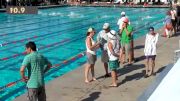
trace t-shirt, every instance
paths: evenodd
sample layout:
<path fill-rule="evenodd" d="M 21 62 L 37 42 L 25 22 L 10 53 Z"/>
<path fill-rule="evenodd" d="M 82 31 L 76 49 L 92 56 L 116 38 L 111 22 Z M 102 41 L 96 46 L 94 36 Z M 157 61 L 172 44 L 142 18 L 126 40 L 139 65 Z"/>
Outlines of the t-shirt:
<path fill-rule="evenodd" d="M 165 24 L 171 24 L 171 17 L 170 16 L 166 16 L 165 20 Z"/>
<path fill-rule="evenodd" d="M 108 36 L 106 32 L 104 31 L 106 30 L 103 30 L 99 32 L 97 36 L 97 41 L 100 41 L 100 46 L 102 50 L 107 50 L 107 46 Z"/>
<path fill-rule="evenodd" d="M 44 71 L 47 66 L 49 63 L 49 61 L 39 53 L 38 52 L 35 52 L 31 53 L 25 56 L 25 57 L 23 61 L 22 66 L 26 66 L 28 71 L 28 77 L 29 79 L 27 83 L 27 87 L 30 88 L 38 88 L 42 86 L 44 86 Z"/>
<path fill-rule="evenodd" d="M 117 24 L 119 27 L 119 29 L 122 29 L 123 20 L 124 18 L 128 18 L 129 19 L 127 16 L 123 16 L 125 17 L 121 17 L 118 21 Z M 130 24 L 130 21 L 127 23 Z"/>
<path fill-rule="evenodd" d="M 132 35 L 127 36 L 125 29 L 123 29 L 122 33 L 121 42 L 122 44 L 126 44 L 130 43 L 131 39 L 132 39 Z M 128 25 L 127 28 L 128 32 L 131 32 L 132 34 L 133 28 L 131 25 Z"/>
<path fill-rule="evenodd" d="M 154 35 L 148 33 L 147 35 L 146 33 L 145 46 L 144 50 L 145 56 L 156 55 L 156 45 L 158 41 L 158 38 L 159 34 L 157 33 Z"/>
<path fill-rule="evenodd" d="M 170 11 L 171 13 L 171 19 L 175 20 L 176 14 L 176 10 L 172 10 Z"/>

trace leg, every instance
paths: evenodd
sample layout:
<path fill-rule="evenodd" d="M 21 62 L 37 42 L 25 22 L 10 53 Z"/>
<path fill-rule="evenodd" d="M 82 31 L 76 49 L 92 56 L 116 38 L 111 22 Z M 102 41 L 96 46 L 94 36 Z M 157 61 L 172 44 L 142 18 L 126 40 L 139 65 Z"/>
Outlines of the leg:
<path fill-rule="evenodd" d="M 130 46 L 132 47 L 130 47 L 132 51 L 131 52 L 132 55 L 131 56 L 133 57 L 131 58 L 133 62 L 134 60 L 134 44 L 133 37 L 132 35 L 131 45 Z"/>
<path fill-rule="evenodd" d="M 38 101 L 46 101 L 46 97 L 45 88 L 44 86 L 39 88 L 38 97 Z"/>
<path fill-rule="evenodd" d="M 132 43 L 129 43 L 125 45 L 126 54 L 128 54 L 128 60 L 129 58 L 128 64 L 131 64 L 132 62 L 132 50 L 130 44 Z"/>
<path fill-rule="evenodd" d="M 129 61 L 128 64 L 131 64 L 132 62 L 132 53 L 131 50 L 128 54 Z"/>
<path fill-rule="evenodd" d="M 152 74 L 154 75 L 155 62 L 155 60 L 156 56 L 153 56 L 152 61 Z"/>
<path fill-rule="evenodd" d="M 111 74 L 112 76 L 112 84 L 109 86 L 116 87 L 117 87 L 117 81 L 116 83 L 117 77 L 117 75 L 116 70 L 112 70 Z"/>
<path fill-rule="evenodd" d="M 94 70 L 94 64 L 91 64 L 90 68 L 91 68 L 92 79 L 93 81 L 96 80 Z"/>
<path fill-rule="evenodd" d="M 38 89 L 34 88 L 28 88 L 28 94 L 27 98 L 28 96 L 28 101 L 37 101 L 38 97 Z"/>
<path fill-rule="evenodd" d="M 154 74 L 155 62 L 156 61 L 152 60 L 152 74 Z"/>
<path fill-rule="evenodd" d="M 123 46 L 122 48 L 121 61 L 123 65 L 125 62 L 125 48 Z"/>
<path fill-rule="evenodd" d="M 106 72 L 105 77 L 109 77 L 110 76 L 108 72 L 108 63 L 106 62 L 104 62 L 104 66 L 105 72 Z"/>
<path fill-rule="evenodd" d="M 169 32 L 167 28 L 165 29 L 166 37 L 169 38 L 170 37 L 169 34 Z"/>
<path fill-rule="evenodd" d="M 151 76 L 153 71 L 153 66 L 152 68 L 153 64 L 152 66 L 153 62 L 152 58 L 150 58 L 150 65 L 151 63 L 149 74 L 148 76 Z"/>
<path fill-rule="evenodd" d="M 146 63 L 146 71 L 145 76 L 149 75 L 148 74 L 149 68 L 149 58 L 147 56 Z"/>
<path fill-rule="evenodd" d="M 90 68 L 90 64 L 87 64 L 86 68 L 85 66 L 85 82 L 88 83 L 89 81 L 88 76 Z"/>
<path fill-rule="evenodd" d="M 102 52 L 101 59 L 102 63 L 103 61 L 105 72 L 105 77 L 108 77 L 109 76 L 108 71 L 108 55 L 107 51 L 103 50 Z"/>

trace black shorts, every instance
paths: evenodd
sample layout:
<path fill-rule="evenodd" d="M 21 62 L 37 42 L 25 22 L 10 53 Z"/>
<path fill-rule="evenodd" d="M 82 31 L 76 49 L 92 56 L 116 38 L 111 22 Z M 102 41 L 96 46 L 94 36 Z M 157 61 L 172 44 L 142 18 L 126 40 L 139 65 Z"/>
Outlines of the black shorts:
<path fill-rule="evenodd" d="M 152 59 L 154 61 L 156 57 L 156 55 L 150 55 L 145 57 L 147 58 L 145 59 L 149 59 L 147 60 Z"/>
<path fill-rule="evenodd" d="M 175 20 L 173 19 L 171 19 L 172 25 L 174 28 L 176 26 L 177 22 L 176 18 Z"/>

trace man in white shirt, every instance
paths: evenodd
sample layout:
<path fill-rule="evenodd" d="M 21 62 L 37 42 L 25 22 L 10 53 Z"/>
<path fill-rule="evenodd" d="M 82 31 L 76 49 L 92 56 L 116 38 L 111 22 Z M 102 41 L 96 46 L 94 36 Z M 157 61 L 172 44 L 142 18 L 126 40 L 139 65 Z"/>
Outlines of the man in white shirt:
<path fill-rule="evenodd" d="M 107 33 L 111 32 L 110 31 L 110 27 L 109 23 L 104 23 L 103 28 L 103 30 L 98 33 L 97 37 L 97 41 L 101 42 L 100 43 L 100 47 L 102 52 L 101 56 L 101 60 L 104 64 L 104 66 L 106 74 L 105 73 L 104 77 L 110 77 L 110 75 L 108 73 L 108 59 L 107 48 L 107 44 L 108 38 Z"/>
<path fill-rule="evenodd" d="M 125 15 L 127 14 L 123 11 L 122 13 L 121 11 L 121 17 L 118 21 L 117 24 L 119 27 L 119 33 L 122 28 L 123 21 L 125 18 L 129 18 Z M 127 23 L 130 24 L 130 21 Z"/>

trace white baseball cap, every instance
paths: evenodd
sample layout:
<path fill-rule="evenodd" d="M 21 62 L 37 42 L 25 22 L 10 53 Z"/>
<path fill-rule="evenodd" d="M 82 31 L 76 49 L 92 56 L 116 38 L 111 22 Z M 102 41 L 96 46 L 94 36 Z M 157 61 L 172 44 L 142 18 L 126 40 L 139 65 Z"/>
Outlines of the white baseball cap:
<path fill-rule="evenodd" d="M 108 38 L 113 39 L 117 39 L 116 32 L 117 31 L 111 30 L 108 34 Z"/>
<path fill-rule="evenodd" d="M 91 27 L 87 29 L 89 30 L 86 32 L 91 32 L 95 30 Z"/>
<path fill-rule="evenodd" d="M 106 29 L 110 28 L 110 24 L 109 23 L 104 23 L 103 28 L 104 29 Z"/>
<path fill-rule="evenodd" d="M 122 13 L 121 11 L 121 15 L 125 15 L 125 14 L 124 10 Z"/>

